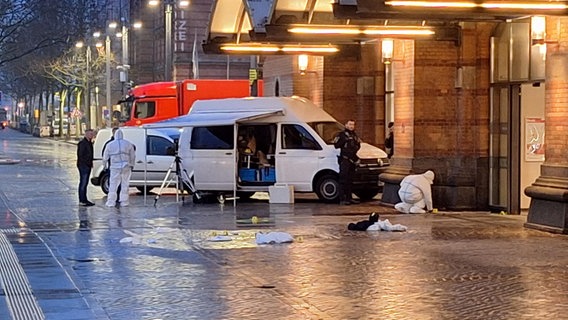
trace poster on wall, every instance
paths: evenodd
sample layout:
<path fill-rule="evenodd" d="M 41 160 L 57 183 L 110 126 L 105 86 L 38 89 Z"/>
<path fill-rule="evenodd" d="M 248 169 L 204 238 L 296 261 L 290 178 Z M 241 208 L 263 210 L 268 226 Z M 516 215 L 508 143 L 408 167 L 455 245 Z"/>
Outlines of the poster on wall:
<path fill-rule="evenodd" d="M 541 118 L 525 118 L 525 161 L 539 161 L 541 162 L 545 160 L 545 146 L 544 142 L 545 134 L 545 119 Z"/>

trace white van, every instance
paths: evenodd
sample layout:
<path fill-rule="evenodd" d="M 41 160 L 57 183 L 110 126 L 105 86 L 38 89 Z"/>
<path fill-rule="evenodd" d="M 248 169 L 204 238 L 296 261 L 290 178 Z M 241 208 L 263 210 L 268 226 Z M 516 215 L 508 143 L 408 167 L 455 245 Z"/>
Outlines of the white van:
<path fill-rule="evenodd" d="M 326 202 L 336 202 L 339 198 L 338 160 L 339 150 L 334 147 L 332 141 L 338 132 L 345 128 L 329 114 L 306 99 L 298 97 L 243 98 L 204 100 L 195 102 L 189 114 L 160 123 L 148 124 L 144 126 L 148 128 L 169 127 L 183 128 L 179 140 L 178 154 L 181 159 L 182 167 L 193 180 L 197 192 L 226 192 L 235 190 L 242 197 L 250 196 L 258 191 L 268 191 L 269 186 L 276 184 L 285 184 L 293 186 L 295 192 L 315 192 L 320 199 Z M 378 177 L 390 163 L 385 151 L 363 142 L 358 155 L 361 160 L 353 180 L 353 193 L 363 200 L 369 200 L 381 191 Z M 249 143 L 254 135 L 254 144 Z"/>
<path fill-rule="evenodd" d="M 130 186 L 135 187 L 143 193 L 146 184 L 146 192 L 150 191 L 153 187 L 160 187 L 170 166 L 174 161 L 175 157 L 172 155 L 175 151 L 176 146 L 173 138 L 164 132 L 151 129 L 146 130 L 139 127 L 121 127 L 125 139 L 133 143 L 136 147 L 136 163 L 131 175 Z M 112 135 L 112 129 L 101 129 L 97 134 L 94 145 L 94 158 L 93 169 L 91 175 L 91 183 L 96 186 L 100 186 L 104 194 L 108 193 L 108 172 L 104 170 L 102 159 L 103 146 L 109 141 Z M 169 181 L 170 177 L 165 181 Z"/>

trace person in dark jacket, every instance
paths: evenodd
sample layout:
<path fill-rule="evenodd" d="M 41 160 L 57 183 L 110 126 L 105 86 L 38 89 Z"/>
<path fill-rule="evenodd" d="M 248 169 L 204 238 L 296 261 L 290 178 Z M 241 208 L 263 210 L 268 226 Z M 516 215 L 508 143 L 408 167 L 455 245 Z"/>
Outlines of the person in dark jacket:
<path fill-rule="evenodd" d="M 357 153 L 360 148 L 361 141 L 355 132 L 355 120 L 348 120 L 345 125 L 345 130 L 338 133 L 334 140 L 334 147 L 340 149 L 340 154 L 338 159 L 339 165 L 340 202 L 341 205 L 348 205 L 356 202 L 352 198 L 352 180 L 355 173 L 356 166 L 359 160 Z"/>
<path fill-rule="evenodd" d="M 79 204 L 82 206 L 92 206 L 95 204 L 87 199 L 87 188 L 89 179 L 93 165 L 93 145 L 92 141 L 96 133 L 91 129 L 86 129 L 84 137 L 77 145 L 77 167 L 79 171 L 80 180 L 78 189 L 79 197 Z"/>
<path fill-rule="evenodd" d="M 389 160 L 393 156 L 394 152 L 394 122 L 389 122 L 388 127 L 388 132 L 387 136 L 385 140 L 385 148 L 387 152 Z"/>

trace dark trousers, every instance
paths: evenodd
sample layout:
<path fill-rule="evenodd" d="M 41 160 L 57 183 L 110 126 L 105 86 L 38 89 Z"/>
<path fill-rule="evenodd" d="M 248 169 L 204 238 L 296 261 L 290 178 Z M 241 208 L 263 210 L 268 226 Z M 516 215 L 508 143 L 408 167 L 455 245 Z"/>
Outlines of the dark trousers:
<path fill-rule="evenodd" d="M 78 190 L 79 198 L 79 202 L 84 203 L 88 202 L 87 193 L 87 188 L 90 175 L 91 171 L 91 167 L 80 165 L 78 168 L 79 172 L 79 176 L 80 178 Z"/>
<path fill-rule="evenodd" d="M 340 202 L 347 202 L 352 200 L 352 179 L 355 172 L 356 167 L 352 162 L 347 159 L 342 158 L 339 163 L 340 171 L 339 175 L 340 193 Z"/>

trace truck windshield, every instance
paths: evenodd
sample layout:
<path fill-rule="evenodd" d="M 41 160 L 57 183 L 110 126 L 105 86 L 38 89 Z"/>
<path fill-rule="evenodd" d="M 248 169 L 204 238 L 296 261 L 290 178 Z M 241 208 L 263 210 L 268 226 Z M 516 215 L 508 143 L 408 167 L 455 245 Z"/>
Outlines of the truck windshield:
<path fill-rule="evenodd" d="M 121 110 L 122 110 L 120 118 L 120 121 L 123 122 L 129 121 L 131 118 L 131 113 L 133 102 L 133 100 L 127 99 L 128 100 L 124 100 L 120 101 Z"/>
<path fill-rule="evenodd" d="M 318 134 L 325 142 L 325 143 L 329 145 L 333 144 L 333 140 L 338 133 L 344 130 L 344 126 L 338 122 L 312 122 L 308 123 Z"/>

